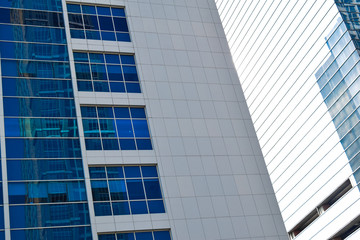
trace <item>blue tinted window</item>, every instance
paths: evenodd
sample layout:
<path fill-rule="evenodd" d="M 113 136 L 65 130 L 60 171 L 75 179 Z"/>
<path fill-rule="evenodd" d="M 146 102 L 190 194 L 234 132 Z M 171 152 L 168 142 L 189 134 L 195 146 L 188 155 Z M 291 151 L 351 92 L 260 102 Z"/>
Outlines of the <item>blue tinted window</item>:
<path fill-rule="evenodd" d="M 118 233 L 117 236 L 117 240 L 133 240 L 135 239 L 134 234 L 135 233 Z"/>
<path fill-rule="evenodd" d="M 81 10 L 79 5 L 73 4 L 67 4 L 67 8 L 68 12 L 77 13 L 81 13 Z"/>
<path fill-rule="evenodd" d="M 88 53 L 75 52 L 74 54 L 76 75 L 80 91 L 121 92 L 140 93 L 141 91 L 135 64 L 134 56 L 130 55 L 107 54 L 93 53 L 86 54 Z M 86 79 L 87 80 L 92 80 L 94 87 L 87 83 L 81 81 Z M 114 37 L 112 32 L 104 32 L 104 34 L 113 38 Z M 91 65 L 83 62 L 88 62 L 88 55 L 90 58 Z"/>
<path fill-rule="evenodd" d="M 92 238 L 91 228 L 88 226 L 84 227 L 76 227 L 54 228 L 33 229 L 21 230 L 11 230 L 11 240 L 28 239 L 41 239 L 62 240 L 69 240 L 78 239 L 87 240 L 91 240 Z"/>
<path fill-rule="evenodd" d="M 81 108 L 83 119 L 83 124 L 86 147 L 87 150 L 119 150 L 117 149 L 126 150 L 151 150 L 152 147 L 148 125 L 146 118 L 145 111 L 143 108 L 113 107 L 94 107 L 86 106 Z M 131 112 L 131 116 L 137 119 L 132 119 L 130 116 L 129 109 Z"/>
<path fill-rule="evenodd" d="M 142 174 L 144 178 L 147 177 L 158 177 L 157 170 L 155 166 L 142 166 L 141 168 Z"/>
<path fill-rule="evenodd" d="M 170 232 L 168 231 L 155 231 L 153 232 L 154 234 L 154 239 L 157 240 L 171 240 Z"/>
<path fill-rule="evenodd" d="M 16 180 L 46 180 L 69 179 L 83 179 L 84 177 L 82 161 L 81 160 L 67 159 L 62 159 L 58 160 L 11 160 L 7 161 L 7 167 L 8 179 L 9 181 Z"/>
<path fill-rule="evenodd" d="M 94 201 L 110 202 L 112 207 L 112 213 L 108 214 L 119 215 L 135 214 L 158 213 L 164 213 L 165 211 L 158 177 L 156 173 L 154 175 L 153 171 L 156 170 L 156 166 L 106 166 L 108 167 L 89 167 L 93 197 Z M 148 171 L 151 178 L 147 177 L 145 178 L 141 175 L 140 168 L 145 167 L 145 172 Z M 125 172 L 125 179 L 123 173 L 123 168 Z M 96 178 L 103 178 L 100 180 L 96 180 Z"/>
<path fill-rule="evenodd" d="M 126 166 L 125 168 L 124 166 L 125 176 L 128 178 L 139 178 L 141 177 L 140 168 L 139 166 Z"/>
<path fill-rule="evenodd" d="M 112 215 L 111 210 L 111 208 L 110 203 L 105 203 L 102 202 L 98 203 L 94 203 L 94 206 L 95 216 L 105 216 Z"/>
<path fill-rule="evenodd" d="M 74 204 L 62 204 L 40 205 L 26 205 L 10 206 L 10 228 L 19 228 L 46 227 L 59 226 L 82 225 L 88 225 L 90 222 L 88 210 L 87 203 L 78 203 Z M 34 219 L 39 219 L 39 218 L 43 221 L 34 221 Z"/>
<path fill-rule="evenodd" d="M 124 10 L 123 8 L 118 8 L 106 7 L 94 6 L 71 4 L 67 4 L 69 18 L 69 22 L 71 33 L 71 38 L 94 39 L 100 39 L 100 35 L 99 32 L 87 32 L 84 35 L 84 31 L 78 33 L 76 29 L 82 30 L 86 29 L 93 30 L 101 30 L 101 39 L 108 41 L 123 41 L 130 42 L 130 37 Z M 8 22 L 10 18 L 8 13 L 4 12 L 3 16 L 3 22 Z"/>
<path fill-rule="evenodd" d="M 151 240 L 153 239 L 152 234 L 152 232 L 137 232 L 136 234 L 135 232 L 136 238 L 136 240 Z"/>

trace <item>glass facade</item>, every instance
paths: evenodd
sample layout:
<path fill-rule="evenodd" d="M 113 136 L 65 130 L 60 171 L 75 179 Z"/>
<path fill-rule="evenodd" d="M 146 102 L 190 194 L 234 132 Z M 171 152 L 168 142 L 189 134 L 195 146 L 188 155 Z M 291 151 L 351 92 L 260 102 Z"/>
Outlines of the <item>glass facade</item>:
<path fill-rule="evenodd" d="M 102 234 L 98 235 L 98 239 L 101 240 L 171 240 L 170 230 L 160 230 L 158 231 L 151 231 L 131 232 L 123 232 L 108 234 Z"/>
<path fill-rule="evenodd" d="M 7 170 L 11 239 L 15 240 L 28 239 L 92 239 L 88 206 L 84 179 L 84 175 L 71 78 L 70 67 L 61 2 L 57 0 L 28 1 L 18 0 L 2 1 L 0 5 L 0 43 L 4 116 Z"/>
<path fill-rule="evenodd" d="M 360 86 L 360 59 L 359 55 L 347 29 L 347 23 L 341 22 L 327 39 L 327 44 L 330 50 L 331 55 L 315 74 L 322 95 L 327 106 L 340 139 L 342 145 L 349 160 L 350 165 L 354 173 L 355 178 L 359 183 L 360 179 L 360 173 L 359 169 L 360 165 L 360 108 L 360 96 L 359 92 Z"/>
<path fill-rule="evenodd" d="M 359 16 L 360 8 L 359 2 L 356 0 L 335 0 L 335 2 L 338 8 L 344 22 L 356 48 L 360 51 L 360 34 L 359 30 L 360 28 L 360 20 Z"/>
<path fill-rule="evenodd" d="M 104 166 L 100 167 L 89 167 L 91 182 L 92 193 L 94 204 L 95 216 L 118 215 L 140 214 L 157 213 L 164 213 L 165 211 L 161 189 L 156 166 Z"/>
<path fill-rule="evenodd" d="M 119 8 L 100 6 L 94 6 L 74 4 L 67 4 L 67 7 L 69 20 L 71 36 L 72 38 L 89 39 L 98 40 L 115 41 L 119 41 L 130 42 L 130 36 L 126 18 L 124 8 Z"/>
<path fill-rule="evenodd" d="M 152 144 L 150 138 L 150 134 L 146 117 L 145 108 L 141 107 L 117 107 L 89 106 L 82 106 L 81 109 L 82 119 L 86 146 L 86 150 L 152 150 Z"/>
<path fill-rule="evenodd" d="M 141 92 L 140 87 L 139 80 L 135 63 L 134 55 L 93 53 L 74 52 L 74 58 L 77 82 L 79 91 L 102 92 L 118 92 L 139 93 Z"/>

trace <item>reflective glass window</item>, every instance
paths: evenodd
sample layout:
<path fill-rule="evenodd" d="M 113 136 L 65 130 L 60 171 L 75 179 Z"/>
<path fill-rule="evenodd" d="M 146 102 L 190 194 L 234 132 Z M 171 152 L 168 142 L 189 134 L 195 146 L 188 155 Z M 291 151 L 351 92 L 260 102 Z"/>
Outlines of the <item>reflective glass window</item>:
<path fill-rule="evenodd" d="M 77 81 L 78 79 L 78 85 L 85 87 L 79 88 L 80 91 L 85 91 L 118 92 L 139 93 L 141 92 L 139 80 L 135 63 L 134 55 L 112 54 L 92 53 L 74 52 L 75 66 Z M 90 81 L 93 83 L 87 85 L 85 86 Z"/>
<path fill-rule="evenodd" d="M 124 8 L 117 8 L 111 7 L 97 6 L 74 4 L 67 4 L 71 34 L 71 38 L 93 39 L 109 41 L 121 41 L 130 42 L 130 36 L 126 18 Z M 5 17 L 11 13 L 4 12 L 5 16 L 2 17 L 4 22 L 8 21 L 9 17 Z M 83 32 L 86 30 L 100 30 L 102 31 L 90 32 Z M 1 16 L 0 21 L 1 23 Z"/>
<path fill-rule="evenodd" d="M 86 150 L 119 150 L 117 149 L 126 150 L 151 150 L 152 147 L 149 130 L 144 108 L 124 107 L 107 107 L 83 106 L 81 108 L 86 146 Z"/>
<path fill-rule="evenodd" d="M 157 173 L 156 166 L 95 166 L 93 167 L 89 167 L 94 207 L 98 209 L 96 216 L 113 215 L 143 214 L 154 213 L 164 213 L 165 209 L 158 176 Z"/>

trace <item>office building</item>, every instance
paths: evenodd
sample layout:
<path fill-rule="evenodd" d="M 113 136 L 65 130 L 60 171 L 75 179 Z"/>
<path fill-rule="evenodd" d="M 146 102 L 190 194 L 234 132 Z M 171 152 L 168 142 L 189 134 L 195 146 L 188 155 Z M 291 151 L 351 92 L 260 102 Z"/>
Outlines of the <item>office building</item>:
<path fill-rule="evenodd" d="M 0 239 L 13 240 L 124 240 L 169 240 L 254 239 L 285 240 L 287 236 L 276 200 L 235 69 L 216 7 L 213 0 L 178 0 L 174 1 L 112 0 L 93 1 L 89 0 L 2 0 L 0 4 L 0 117 L 1 180 L 0 215 Z"/>
<path fill-rule="evenodd" d="M 358 99 L 360 70 L 358 49 L 359 1 L 230 1 L 216 0 L 217 5 L 244 93 L 270 176 L 288 234 L 291 239 L 360 239 L 360 197 L 358 185 L 359 179 L 359 128 Z"/>

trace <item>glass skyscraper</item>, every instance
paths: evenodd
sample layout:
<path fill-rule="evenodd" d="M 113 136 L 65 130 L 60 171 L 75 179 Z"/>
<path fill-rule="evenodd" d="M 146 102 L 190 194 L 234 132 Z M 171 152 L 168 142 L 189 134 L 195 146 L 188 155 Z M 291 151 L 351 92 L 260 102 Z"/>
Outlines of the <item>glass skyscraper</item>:
<path fill-rule="evenodd" d="M 1 152 L 0 191 L 0 240 L 161 240 L 264 239 L 283 240 L 287 239 L 280 213 L 235 69 L 214 0 L 143 1 L 139 0 L 121 1 L 9 0 L 1 0 L 0 5 L 0 147 Z"/>
<path fill-rule="evenodd" d="M 359 0 L 343 1 L 339 0 L 309 1 L 236 1 L 216 0 L 217 5 L 244 93 L 260 144 L 289 237 L 296 240 L 321 239 L 359 239 L 360 206 L 359 179 L 359 127 L 358 100 L 360 68 L 359 61 Z"/>

